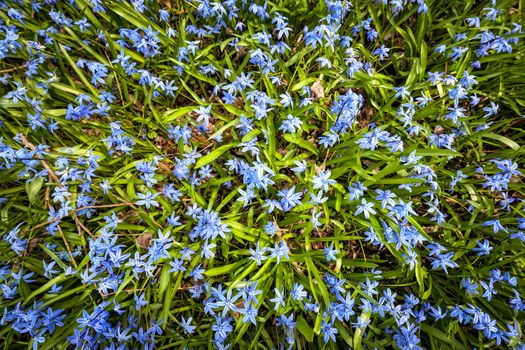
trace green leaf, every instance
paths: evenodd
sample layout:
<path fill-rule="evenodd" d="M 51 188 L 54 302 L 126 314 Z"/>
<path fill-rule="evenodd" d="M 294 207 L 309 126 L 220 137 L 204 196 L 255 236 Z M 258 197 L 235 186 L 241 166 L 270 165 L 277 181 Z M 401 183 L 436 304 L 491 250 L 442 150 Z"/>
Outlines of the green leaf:
<path fill-rule="evenodd" d="M 34 180 L 30 182 L 26 182 L 26 189 L 28 196 L 28 198 L 30 203 L 34 203 L 37 201 L 39 192 L 42 187 L 44 182 L 44 178 L 43 177 L 39 177 Z"/>
<path fill-rule="evenodd" d="M 312 328 L 303 317 L 301 314 L 297 319 L 297 323 L 296 326 L 300 333 L 303 334 L 308 342 L 312 342 L 314 338 L 315 335 Z"/>
<path fill-rule="evenodd" d="M 305 149 L 316 155 L 319 155 L 319 152 L 316 146 L 309 142 L 303 139 L 298 137 L 291 134 L 284 134 L 284 139 L 289 142 L 297 145 L 304 149 Z"/>
<path fill-rule="evenodd" d="M 31 301 L 32 301 L 32 299 L 38 295 L 43 293 L 50 289 L 55 284 L 60 283 L 66 279 L 67 278 L 64 273 L 63 273 L 50 280 L 39 288 L 35 290 L 29 295 L 25 298 L 24 303 L 26 304 Z"/>
<path fill-rule="evenodd" d="M 161 300 L 164 293 L 169 287 L 173 274 L 170 270 L 170 266 L 169 264 L 165 262 L 162 269 L 161 273 L 159 286 L 158 293 L 158 299 Z"/>
<path fill-rule="evenodd" d="M 458 157 L 462 157 L 464 156 L 460 153 L 456 151 L 445 149 L 417 149 L 416 152 L 416 156 L 435 156 Z"/>
<path fill-rule="evenodd" d="M 164 122 L 170 122 L 176 120 L 180 117 L 191 112 L 197 108 L 194 106 L 183 106 L 185 107 L 181 107 L 174 110 L 170 110 L 165 113 L 163 118 L 162 118 Z"/>
<path fill-rule="evenodd" d="M 231 143 L 229 144 L 223 145 L 217 148 L 206 155 L 198 159 L 195 166 L 195 170 L 203 166 L 212 162 L 218 158 L 223 154 L 233 147 L 237 146 L 237 143 Z"/>
<path fill-rule="evenodd" d="M 211 277 L 213 277 L 226 274 L 231 274 L 237 271 L 237 268 L 245 263 L 244 261 L 241 261 L 236 263 L 225 265 L 218 267 L 209 269 L 205 272 L 206 276 Z"/>
<path fill-rule="evenodd" d="M 362 344 L 362 340 L 366 327 L 362 328 L 357 328 L 355 331 L 353 341 L 353 345 L 355 350 L 359 350 L 362 349 L 361 342 Z M 367 313 L 362 313 L 360 316 L 363 321 L 365 322 L 369 320 L 371 315 L 370 312 L 365 312 Z"/>
<path fill-rule="evenodd" d="M 299 90 L 305 86 L 309 85 L 316 81 L 319 78 L 315 77 L 310 77 L 312 78 L 307 78 L 295 84 L 291 87 L 290 91 L 295 91 Z"/>
<path fill-rule="evenodd" d="M 492 133 L 483 133 L 482 136 L 486 138 L 488 138 L 499 141 L 505 145 L 513 149 L 514 150 L 518 150 L 520 149 L 520 145 L 514 141 L 504 136 Z"/>

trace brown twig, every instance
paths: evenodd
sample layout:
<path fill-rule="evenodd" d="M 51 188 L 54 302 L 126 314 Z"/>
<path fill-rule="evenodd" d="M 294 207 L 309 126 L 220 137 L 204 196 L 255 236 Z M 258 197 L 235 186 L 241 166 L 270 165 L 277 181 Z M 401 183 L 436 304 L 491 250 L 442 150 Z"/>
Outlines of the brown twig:
<path fill-rule="evenodd" d="M 134 203 L 128 202 L 122 202 L 124 203 L 120 203 L 101 205 L 91 205 L 78 208 L 78 209 L 75 210 L 78 211 L 86 209 L 91 209 L 106 208 L 110 208 L 122 206 L 134 206 Z"/>
<path fill-rule="evenodd" d="M 50 197 L 50 187 L 48 186 L 46 186 L 45 194 L 44 199 L 44 207 L 46 210 L 50 208 L 51 204 Z"/>
<path fill-rule="evenodd" d="M 9 69 L 0 70 L 0 74 L 4 74 L 7 73 L 21 69 L 25 68 L 27 67 L 27 63 L 22 65 L 21 66 L 9 68 Z"/>
<path fill-rule="evenodd" d="M 41 162 L 44 167 L 48 172 L 48 173 L 52 180 L 56 182 L 58 186 L 62 188 L 64 186 L 60 181 L 56 174 L 51 168 L 48 162 L 40 156 L 36 155 L 37 157 Z M 36 147 L 31 143 L 23 133 L 20 133 L 20 138 L 24 146 L 28 147 L 29 148 L 33 151 L 35 151 Z"/>
<path fill-rule="evenodd" d="M 88 233 L 88 235 L 92 237 L 93 235 L 89 229 L 85 227 L 85 225 L 79 220 L 78 219 L 78 223 L 83 230 L 87 233 Z M 81 234 L 79 231 L 79 235 Z M 78 226 L 77 227 L 78 229 Z"/>
<path fill-rule="evenodd" d="M 58 230 L 64 242 L 66 248 L 69 254 L 71 260 L 76 269 L 78 266 L 72 254 L 72 253 L 71 249 L 63 232 L 59 225 L 58 227 Z"/>
<path fill-rule="evenodd" d="M 38 158 L 42 164 L 47 171 L 49 176 L 60 188 L 64 187 L 60 180 L 47 161 L 41 157 L 36 153 L 37 160 Z M 82 233 L 82 229 L 92 237 L 92 234 L 80 221 L 76 215 L 74 218 L 77 229 L 80 236 Z M 31 143 L 23 133 L 20 133 L 19 135 L 22 142 L 25 147 L 27 147 L 33 151 L 37 148 Z M 60 220 L 62 218 L 56 218 L 45 224 L 40 225 L 40 227 L 53 222 Z M 93 206 L 85 206 L 87 207 L 75 209 L 75 213 L 80 210 L 89 208 Z M 30 231 L 39 226 L 39 224 L 32 229 Z"/>
<path fill-rule="evenodd" d="M 120 291 L 122 292 L 131 293 L 140 292 L 145 290 L 148 288 L 140 288 L 136 289 L 127 289 Z M 181 286 L 177 289 L 180 290 L 188 290 L 194 287 L 193 285 L 189 286 Z M 101 293 L 101 296 L 106 297 L 111 296 L 117 294 L 117 292 L 112 292 L 105 294 Z"/>
<path fill-rule="evenodd" d="M 40 160 L 40 161 L 44 167 L 48 172 L 48 174 L 53 181 L 61 188 L 65 187 L 64 186 L 61 182 L 56 174 L 52 169 L 48 162 L 44 159 L 38 155 L 35 156 Z M 20 133 L 20 140 L 21 138 L 23 144 L 27 147 L 34 151 L 36 148 L 27 138 L 23 133 Z M 81 234 L 81 228 L 83 225 L 81 224 L 79 219 L 75 216 L 74 220 L 75 220 L 79 234 L 80 236 Z"/>
<path fill-rule="evenodd" d="M 109 204 L 103 205 L 93 205 L 85 206 L 74 209 L 75 213 L 76 212 L 87 209 L 109 208 L 121 206 L 129 206 L 134 204 L 132 203 L 124 202 L 126 203 Z M 22 232 L 23 233 L 31 232 L 39 228 L 53 223 L 62 219 L 66 217 L 67 216 L 61 216 L 48 221 L 43 223 L 38 224 L 33 227 Z M 90 231 L 85 231 L 87 232 L 91 235 Z M 81 226 L 86 230 L 85 226 Z"/>

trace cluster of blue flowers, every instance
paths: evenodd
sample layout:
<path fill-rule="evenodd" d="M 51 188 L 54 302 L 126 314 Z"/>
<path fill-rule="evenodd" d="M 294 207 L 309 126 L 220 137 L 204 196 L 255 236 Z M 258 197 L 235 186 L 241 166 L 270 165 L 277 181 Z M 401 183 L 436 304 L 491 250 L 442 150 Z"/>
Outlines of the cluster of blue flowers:
<path fill-rule="evenodd" d="M 1 340 L 35 348 L 52 347 L 63 341 L 75 349 L 200 348 L 231 349 L 260 342 L 266 348 L 322 347 L 422 349 L 428 347 L 511 347 L 524 350 L 522 330 L 525 309 L 522 253 L 525 237 L 520 146 L 511 127 L 524 120 L 518 113 L 524 102 L 509 102 L 486 87 L 501 77 L 485 70 L 501 57 L 501 70 L 513 64 L 503 60 L 523 49 L 522 14 L 491 1 L 472 9 L 467 5 L 468 18 L 430 22 L 440 2 L 381 0 L 363 4 L 326 0 L 308 9 L 286 0 L 279 5 L 265 1 L 230 0 L 224 1 L 193 0 L 176 9 L 174 2 L 140 0 L 100 1 L 13 0 L 0 2 L 0 135 L 0 219 L 2 226 L 0 269 Z M 431 23 L 440 36 L 424 36 Z"/>

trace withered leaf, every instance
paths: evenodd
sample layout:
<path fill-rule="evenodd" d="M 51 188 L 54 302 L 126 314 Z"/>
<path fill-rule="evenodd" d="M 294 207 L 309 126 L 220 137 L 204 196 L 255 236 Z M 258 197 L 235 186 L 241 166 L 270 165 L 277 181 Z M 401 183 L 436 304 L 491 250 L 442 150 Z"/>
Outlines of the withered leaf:
<path fill-rule="evenodd" d="M 148 232 L 141 234 L 136 240 L 137 244 L 141 247 L 147 249 L 151 246 L 152 242 L 152 234 Z"/>
<path fill-rule="evenodd" d="M 314 99 L 323 98 L 325 97 L 324 92 L 324 88 L 319 80 L 318 80 L 314 82 L 311 87 L 311 91 Z"/>

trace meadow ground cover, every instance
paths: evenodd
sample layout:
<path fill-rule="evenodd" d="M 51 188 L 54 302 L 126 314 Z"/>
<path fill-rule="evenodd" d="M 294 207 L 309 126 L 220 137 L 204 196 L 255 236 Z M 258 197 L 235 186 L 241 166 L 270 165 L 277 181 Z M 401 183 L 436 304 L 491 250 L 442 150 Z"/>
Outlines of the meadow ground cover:
<path fill-rule="evenodd" d="M 243 0 L 210 1 L 14 0 L 0 2 L 0 343 L 3 349 L 466 349 L 525 348 L 523 330 L 525 323 L 525 228 L 523 171 L 525 131 L 525 88 L 524 1 L 386 0 L 369 1 Z"/>

